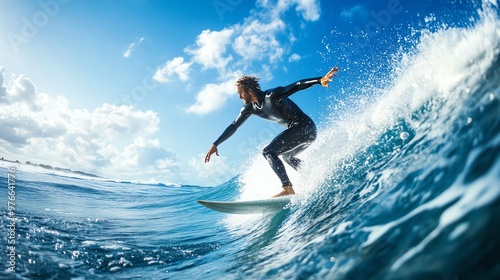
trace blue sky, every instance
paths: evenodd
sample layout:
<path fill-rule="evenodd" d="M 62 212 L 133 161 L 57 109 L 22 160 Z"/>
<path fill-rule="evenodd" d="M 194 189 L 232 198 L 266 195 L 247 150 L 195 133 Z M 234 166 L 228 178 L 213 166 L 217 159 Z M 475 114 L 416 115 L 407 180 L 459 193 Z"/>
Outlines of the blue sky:
<path fill-rule="evenodd" d="M 241 106 L 234 83 L 243 74 L 259 75 L 263 89 L 283 85 L 303 78 L 321 76 L 333 66 L 340 66 L 342 70 L 329 89 L 317 86 L 294 95 L 292 99 L 321 126 L 330 113 L 331 105 L 363 91 L 361 85 L 384 74 L 390 65 L 391 55 L 399 49 L 411 46 L 411 40 L 405 40 L 433 22 L 465 22 L 454 18 L 469 17 L 468 9 L 478 3 L 456 1 L 450 4 L 445 1 L 336 1 L 303 0 L 251 1 L 241 0 L 187 1 L 131 0 L 127 1 L 95 0 L 52 0 L 26 1 L 2 0 L 0 4 L 0 96 L 0 154 L 7 158 L 39 162 L 86 171 L 113 178 L 187 184 L 212 185 L 218 184 L 240 173 L 246 160 L 260 152 L 260 148 L 280 131 L 280 127 L 255 117 L 250 119 L 234 136 L 219 147 L 220 156 L 208 164 L 203 164 L 204 155 L 212 143 L 235 117 Z"/>

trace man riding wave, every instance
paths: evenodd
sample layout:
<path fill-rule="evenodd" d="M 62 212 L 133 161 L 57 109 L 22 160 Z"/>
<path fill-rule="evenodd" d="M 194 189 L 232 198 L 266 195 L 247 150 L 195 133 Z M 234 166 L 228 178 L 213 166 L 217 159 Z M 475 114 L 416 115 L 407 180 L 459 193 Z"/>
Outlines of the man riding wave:
<path fill-rule="evenodd" d="M 258 78 L 246 75 L 239 79 L 236 83 L 239 98 L 243 100 L 244 104 L 235 120 L 230 124 L 213 144 L 207 153 L 205 159 L 205 163 L 209 162 L 212 154 L 218 155 L 218 146 L 233 135 L 240 126 L 252 115 L 256 115 L 263 118 L 277 123 L 287 128 L 272 140 L 270 144 L 264 148 L 263 154 L 280 180 L 283 188 L 284 189 L 274 197 L 290 195 L 295 193 L 293 186 L 288 176 L 284 165 L 279 156 L 282 156 L 284 161 L 296 170 L 300 169 L 302 161 L 296 157 L 301 152 L 311 145 L 315 140 L 317 135 L 316 127 L 312 119 L 301 110 L 289 97 L 298 91 L 306 89 L 317 84 L 327 87 L 333 76 L 337 76 L 338 68 L 334 66 L 325 76 L 301 80 L 283 87 L 282 86 L 262 91 L 258 82 Z"/>

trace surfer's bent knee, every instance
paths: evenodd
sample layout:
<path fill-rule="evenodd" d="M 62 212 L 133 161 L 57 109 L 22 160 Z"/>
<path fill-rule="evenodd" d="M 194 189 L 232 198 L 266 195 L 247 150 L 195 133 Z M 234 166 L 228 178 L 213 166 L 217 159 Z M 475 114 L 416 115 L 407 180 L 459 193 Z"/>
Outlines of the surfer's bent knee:
<path fill-rule="evenodd" d="M 269 159 L 277 156 L 276 152 L 268 146 L 263 149 L 262 153 L 265 158 L 269 160 Z"/>

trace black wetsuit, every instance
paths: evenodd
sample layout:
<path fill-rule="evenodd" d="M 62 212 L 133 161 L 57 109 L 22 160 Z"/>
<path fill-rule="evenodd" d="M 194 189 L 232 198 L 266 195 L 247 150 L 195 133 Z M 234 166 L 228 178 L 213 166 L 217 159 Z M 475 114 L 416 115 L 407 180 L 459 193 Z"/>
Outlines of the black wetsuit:
<path fill-rule="evenodd" d="M 291 100 L 287 97 L 300 90 L 306 89 L 316 84 L 320 84 L 321 77 L 317 78 L 307 79 L 301 80 L 284 87 L 278 87 L 261 92 L 257 94 L 258 102 L 253 102 L 249 104 L 245 104 L 236 118 L 226 129 L 218 139 L 213 144 L 217 146 L 232 136 L 239 127 L 253 114 L 277 123 L 287 128 L 287 129 L 274 138 L 270 144 L 263 149 L 263 154 L 281 181 L 283 186 L 291 186 L 291 183 L 286 172 L 284 165 L 278 156 L 282 155 L 284 161 L 297 170 L 300 166 L 301 160 L 295 157 L 299 153 L 308 147 L 316 138 L 316 127 L 312 119 L 308 116 Z"/>

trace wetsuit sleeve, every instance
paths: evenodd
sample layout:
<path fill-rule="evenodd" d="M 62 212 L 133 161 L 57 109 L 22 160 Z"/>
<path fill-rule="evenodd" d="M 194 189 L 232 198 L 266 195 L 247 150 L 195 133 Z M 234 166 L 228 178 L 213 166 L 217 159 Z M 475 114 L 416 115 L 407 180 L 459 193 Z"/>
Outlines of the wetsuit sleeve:
<path fill-rule="evenodd" d="M 213 144 L 217 146 L 232 136 L 236 131 L 248 118 L 251 114 L 250 107 L 248 106 L 243 106 L 239 114 L 236 118 L 224 131 L 219 137 Z"/>
<path fill-rule="evenodd" d="M 298 91 L 306 89 L 312 86 L 320 83 L 322 77 L 319 77 L 315 78 L 303 79 L 289 85 L 282 87 L 278 87 L 272 90 L 273 99 L 280 99 L 288 97 L 294 93 Z"/>

